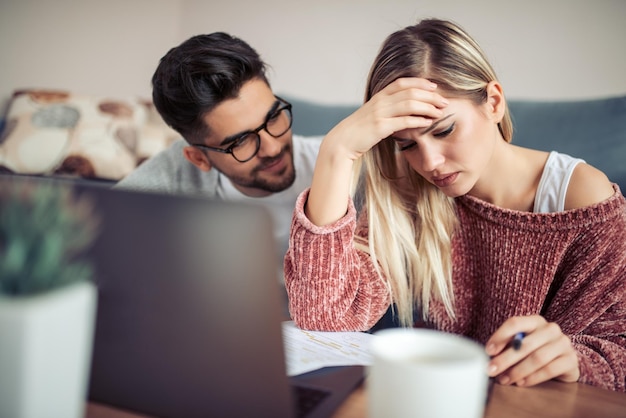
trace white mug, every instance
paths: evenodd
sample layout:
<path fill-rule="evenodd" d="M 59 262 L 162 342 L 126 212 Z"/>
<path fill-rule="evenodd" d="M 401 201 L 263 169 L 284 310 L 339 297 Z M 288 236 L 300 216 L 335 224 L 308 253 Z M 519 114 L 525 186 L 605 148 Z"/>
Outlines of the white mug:
<path fill-rule="evenodd" d="M 488 358 L 482 346 L 467 338 L 434 330 L 397 328 L 383 330 L 375 333 L 370 346 L 372 357 L 366 384 L 369 402 L 368 409 L 370 418 L 401 418 L 416 417 L 439 418 L 461 417 L 466 418 L 479 418 L 483 417 L 487 396 L 488 378 L 487 371 Z"/>

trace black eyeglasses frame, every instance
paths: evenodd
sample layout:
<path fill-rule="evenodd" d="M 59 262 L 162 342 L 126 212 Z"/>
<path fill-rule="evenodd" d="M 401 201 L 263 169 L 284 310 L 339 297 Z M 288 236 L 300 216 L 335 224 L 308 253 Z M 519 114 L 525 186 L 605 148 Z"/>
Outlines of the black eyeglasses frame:
<path fill-rule="evenodd" d="M 279 106 L 270 114 L 268 114 L 264 123 L 255 129 L 250 131 L 244 132 L 227 147 L 223 148 L 214 147 L 202 144 L 192 144 L 193 147 L 209 151 L 213 151 L 231 155 L 237 162 L 244 163 L 249 161 L 256 156 L 260 148 L 260 143 L 261 139 L 259 133 L 261 130 L 265 130 L 271 137 L 277 138 L 288 132 L 291 128 L 293 123 L 292 104 L 281 98 L 275 95 L 275 97 L 279 103 Z M 236 157 L 233 150 L 239 146 L 241 142 L 240 139 L 252 134 L 256 136 L 256 147 L 254 153 L 249 158 L 241 160 Z M 268 131 L 267 125 L 273 116 L 285 110 L 287 111 L 289 119 L 289 123 L 285 131 L 278 135 L 275 135 Z"/>

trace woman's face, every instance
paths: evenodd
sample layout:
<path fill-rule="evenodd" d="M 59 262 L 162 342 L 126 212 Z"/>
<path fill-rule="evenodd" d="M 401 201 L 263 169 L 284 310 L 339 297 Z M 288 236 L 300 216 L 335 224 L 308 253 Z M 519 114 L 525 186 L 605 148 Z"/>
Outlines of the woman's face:
<path fill-rule="evenodd" d="M 393 135 L 397 148 L 413 169 L 428 181 L 443 191 L 447 196 L 456 197 L 469 193 L 483 177 L 487 177 L 488 169 L 497 141 L 503 141 L 497 125 L 500 120 L 494 113 L 489 102 L 479 105 L 467 99 L 449 99 L 449 105 L 444 108 L 444 116 L 434 121 L 430 127 L 400 131 Z"/>

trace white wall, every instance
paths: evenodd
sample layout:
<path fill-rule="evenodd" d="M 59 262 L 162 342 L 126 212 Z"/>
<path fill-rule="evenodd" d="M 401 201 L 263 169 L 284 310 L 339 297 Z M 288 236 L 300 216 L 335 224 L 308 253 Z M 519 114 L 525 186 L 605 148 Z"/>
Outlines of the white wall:
<path fill-rule="evenodd" d="M 361 102 L 368 69 L 381 43 L 387 35 L 424 17 L 439 17 L 455 20 L 467 29 L 482 45 L 499 75 L 508 96 L 531 98 L 575 98 L 603 96 L 626 92 L 626 0 L 536 0 L 514 1 L 490 0 L 266 0 L 234 0 L 225 2 L 220 6 L 204 0 L 186 0 L 181 31 L 187 36 L 203 31 L 226 30 L 247 40 L 274 66 L 273 84 L 276 90 L 329 102 Z"/>
<path fill-rule="evenodd" d="M 150 97 L 150 78 L 161 56 L 178 41 L 182 1 L 159 0 L 0 0 L 0 106 L 9 99 L 15 89 L 30 87 L 70 89 L 79 93 L 117 96 L 138 95 Z"/>
<path fill-rule="evenodd" d="M 276 92 L 329 103 L 357 103 L 361 101 L 368 69 L 383 39 L 393 31 L 430 16 L 452 19 L 464 26 L 482 45 L 496 68 L 508 96 L 513 98 L 558 99 L 590 98 L 626 94 L 626 0 L 527 0 L 523 2 L 444 0 L 236 0 L 219 1 L 198 0 L 0 0 L 0 105 L 7 100 L 14 88 L 43 87 L 65 88 L 90 94 L 131 95 L 150 96 L 149 80 L 159 59 L 168 49 L 194 34 L 224 30 L 249 41 L 271 66 L 270 78 Z"/>

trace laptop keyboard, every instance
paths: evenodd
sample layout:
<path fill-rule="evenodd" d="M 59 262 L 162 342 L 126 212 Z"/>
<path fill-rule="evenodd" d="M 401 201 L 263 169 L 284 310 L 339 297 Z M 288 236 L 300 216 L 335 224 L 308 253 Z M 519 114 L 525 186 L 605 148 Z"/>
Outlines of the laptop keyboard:
<path fill-rule="evenodd" d="M 313 388 L 300 386 L 292 386 L 294 392 L 296 403 L 296 416 L 300 418 L 304 418 L 322 401 L 330 394 L 330 392 Z"/>

